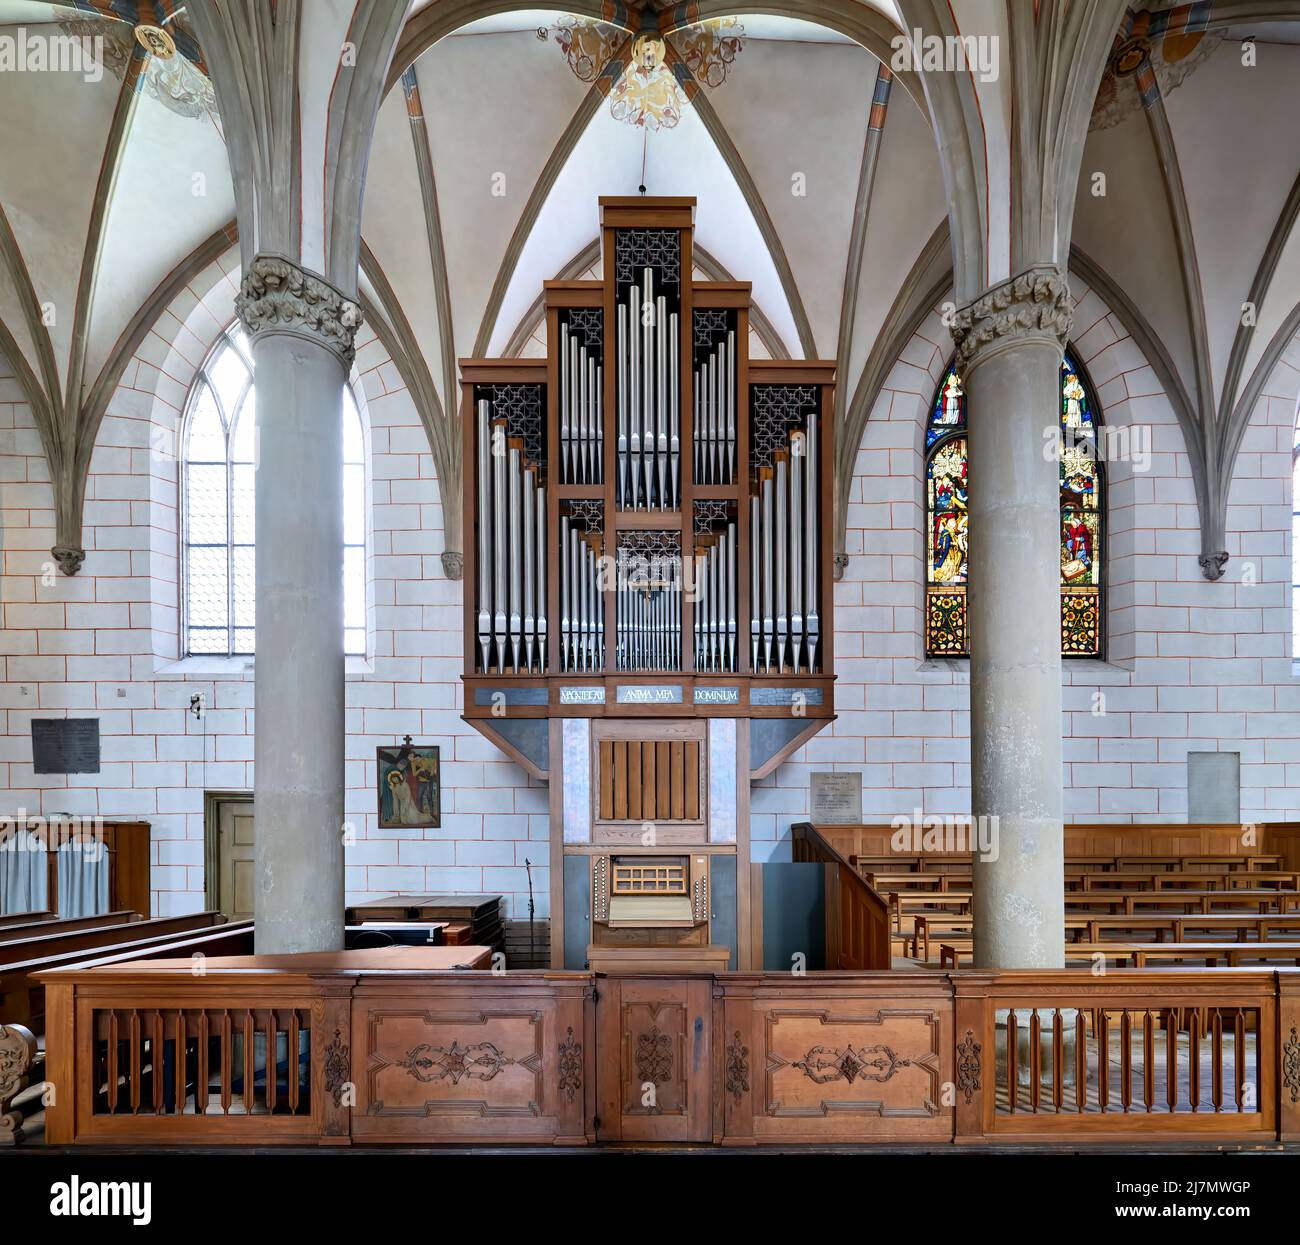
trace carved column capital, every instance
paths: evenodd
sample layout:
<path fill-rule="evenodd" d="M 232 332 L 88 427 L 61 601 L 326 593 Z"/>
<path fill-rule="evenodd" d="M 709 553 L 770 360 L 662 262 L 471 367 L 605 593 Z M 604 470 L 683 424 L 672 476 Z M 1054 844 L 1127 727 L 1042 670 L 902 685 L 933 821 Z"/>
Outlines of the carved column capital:
<path fill-rule="evenodd" d="M 1073 321 L 1067 278 L 1054 264 L 1031 269 L 987 291 L 967 306 L 956 312 L 951 330 L 956 346 L 956 365 L 959 371 L 967 370 L 983 354 L 1018 341 L 1050 340 L 1064 347 Z"/>
<path fill-rule="evenodd" d="M 302 268 L 282 255 L 263 253 L 254 257 L 245 270 L 235 308 L 251 339 L 259 335 L 280 332 L 304 336 L 331 350 L 349 367 L 353 359 L 355 334 L 362 321 L 361 307 L 323 278 Z"/>

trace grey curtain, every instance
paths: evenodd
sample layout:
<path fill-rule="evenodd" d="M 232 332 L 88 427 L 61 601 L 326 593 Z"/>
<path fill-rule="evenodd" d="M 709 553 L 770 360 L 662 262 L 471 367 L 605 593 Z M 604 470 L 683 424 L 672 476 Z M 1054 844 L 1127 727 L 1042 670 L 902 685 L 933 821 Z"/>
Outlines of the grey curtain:
<path fill-rule="evenodd" d="M 107 849 L 102 842 L 82 843 L 66 843 L 59 847 L 56 858 L 59 915 L 63 917 L 77 917 L 102 914 L 108 910 L 109 862 Z"/>
<path fill-rule="evenodd" d="M 45 846 L 24 827 L 0 844 L 0 914 L 40 911 L 48 908 L 48 886 L 47 853 Z"/>

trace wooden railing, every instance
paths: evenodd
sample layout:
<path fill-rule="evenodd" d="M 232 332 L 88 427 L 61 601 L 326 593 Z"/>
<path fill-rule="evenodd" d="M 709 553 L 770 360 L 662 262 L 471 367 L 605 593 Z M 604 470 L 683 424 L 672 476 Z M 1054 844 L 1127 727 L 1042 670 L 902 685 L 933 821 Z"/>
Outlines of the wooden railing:
<path fill-rule="evenodd" d="M 1114 970 L 1099 978 L 1087 970 L 643 975 L 537 972 L 311 971 L 214 967 L 204 975 L 122 966 L 46 974 L 50 1006 L 46 1074 L 54 1093 L 45 1130 L 50 1142 L 100 1144 L 580 1143 L 643 1136 L 740 1145 L 1155 1141 L 1239 1145 L 1300 1141 L 1300 969 Z M 655 1026 L 670 1057 L 629 1069 L 626 1056 Z M 640 1085 L 654 1080 L 659 1110 L 642 1119 Z"/>
<path fill-rule="evenodd" d="M 1191 1139 L 1207 1136 L 1254 1139 L 1293 1135 L 1300 1126 L 1300 978 L 1293 972 L 1225 970 L 1195 971 L 1118 970 L 1100 978 L 1069 970 L 1054 972 L 955 973 L 958 1051 L 974 1052 L 987 1080 L 979 1097 L 979 1118 L 966 1118 L 965 1127 L 983 1136 L 1106 1138 L 1140 1134 Z M 958 1132 L 963 1133 L 960 1102 Z"/>
<path fill-rule="evenodd" d="M 859 971 L 888 969 L 891 964 L 890 914 L 887 901 L 867 883 L 858 870 L 812 825 L 808 823 L 792 826 L 792 858 L 797 863 L 821 863 L 825 865 L 826 968 Z"/>

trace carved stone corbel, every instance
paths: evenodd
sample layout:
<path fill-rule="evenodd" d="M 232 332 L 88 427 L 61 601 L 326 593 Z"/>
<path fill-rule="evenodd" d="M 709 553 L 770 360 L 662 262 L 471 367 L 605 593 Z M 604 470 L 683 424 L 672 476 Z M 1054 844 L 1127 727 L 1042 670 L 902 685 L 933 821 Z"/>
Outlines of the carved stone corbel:
<path fill-rule="evenodd" d="M 441 553 L 441 561 L 445 577 L 450 580 L 459 580 L 463 579 L 464 560 L 463 553 L 449 550 Z"/>
<path fill-rule="evenodd" d="M 363 320 L 360 306 L 323 278 L 304 269 L 285 256 L 263 253 L 254 257 L 245 270 L 235 307 L 252 341 L 260 335 L 287 333 L 302 336 L 332 350 L 349 368 L 353 360 L 355 335 Z"/>
<path fill-rule="evenodd" d="M 51 550 L 52 555 L 61 570 L 65 575 L 72 576 L 76 575 L 82 567 L 86 555 L 83 547 L 67 545 L 54 545 Z"/>

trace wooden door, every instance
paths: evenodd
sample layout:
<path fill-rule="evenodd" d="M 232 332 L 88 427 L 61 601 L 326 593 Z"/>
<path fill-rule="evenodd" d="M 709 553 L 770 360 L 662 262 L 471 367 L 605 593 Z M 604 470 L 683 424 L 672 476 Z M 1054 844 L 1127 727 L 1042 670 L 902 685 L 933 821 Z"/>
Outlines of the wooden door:
<path fill-rule="evenodd" d="M 711 978 L 600 978 L 597 987 L 597 1067 L 598 1139 L 603 1140 L 648 1141 L 711 1141 Z"/>
<path fill-rule="evenodd" d="M 218 873 L 219 883 L 217 906 L 232 921 L 254 918 L 255 845 L 253 804 L 249 801 L 222 801 L 218 806 Z"/>

